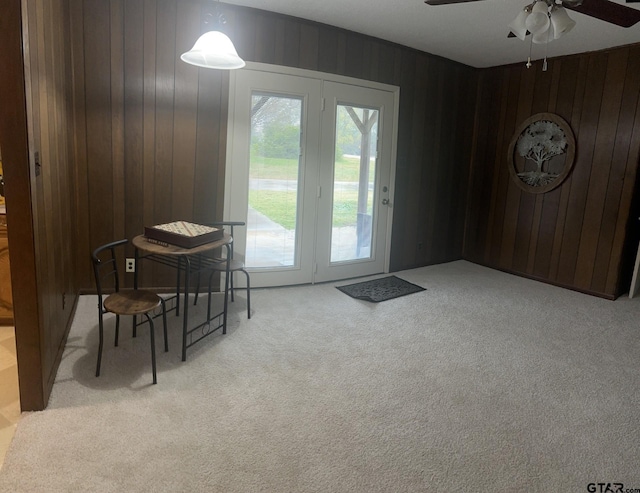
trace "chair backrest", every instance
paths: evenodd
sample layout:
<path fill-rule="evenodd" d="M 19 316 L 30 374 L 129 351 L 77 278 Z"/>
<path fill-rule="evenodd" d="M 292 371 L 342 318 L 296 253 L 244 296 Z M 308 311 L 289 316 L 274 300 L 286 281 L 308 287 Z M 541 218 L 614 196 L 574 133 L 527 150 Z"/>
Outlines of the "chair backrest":
<path fill-rule="evenodd" d="M 106 244 L 99 247 L 94 250 L 91 254 L 97 291 L 99 299 L 99 306 L 102 307 L 102 299 L 105 287 L 112 289 L 117 293 L 120 286 L 116 255 L 116 248 L 128 243 L 128 239 L 123 239 Z"/>
<path fill-rule="evenodd" d="M 245 226 L 246 224 L 245 222 L 237 221 L 218 221 L 216 222 L 210 223 L 207 225 L 214 227 L 218 227 L 229 228 L 229 233 L 232 238 L 234 237 L 234 226 Z M 233 241 L 230 245 L 230 258 L 233 259 Z"/>

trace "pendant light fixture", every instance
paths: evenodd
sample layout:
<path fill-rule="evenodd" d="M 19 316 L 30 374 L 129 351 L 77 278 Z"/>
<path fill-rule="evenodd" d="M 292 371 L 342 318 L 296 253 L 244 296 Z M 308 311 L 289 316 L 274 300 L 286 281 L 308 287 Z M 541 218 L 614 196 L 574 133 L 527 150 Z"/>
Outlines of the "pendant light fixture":
<path fill-rule="evenodd" d="M 215 29 L 202 34 L 195 43 L 192 49 L 182 54 L 180 58 L 185 62 L 199 67 L 225 70 L 238 69 L 246 65 L 243 59 L 238 54 L 230 38 L 225 34 L 219 30 Z M 212 24 L 217 28 L 227 23 L 224 14 L 218 11 L 218 5 L 217 1 L 213 14 L 207 14 L 204 24 Z"/>

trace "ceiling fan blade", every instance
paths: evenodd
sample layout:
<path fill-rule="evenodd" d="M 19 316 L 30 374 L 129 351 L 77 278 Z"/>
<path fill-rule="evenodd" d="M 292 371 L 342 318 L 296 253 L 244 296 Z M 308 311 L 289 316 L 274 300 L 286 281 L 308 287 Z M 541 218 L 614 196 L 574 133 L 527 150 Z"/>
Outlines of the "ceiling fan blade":
<path fill-rule="evenodd" d="M 572 6 L 568 3 L 563 3 L 564 8 L 580 13 L 626 28 L 633 26 L 640 21 L 640 10 L 638 10 L 618 4 L 608 0 L 583 0 L 582 4 L 578 6 Z"/>
<path fill-rule="evenodd" d="M 435 6 L 440 5 L 444 5 L 470 2 L 481 1 L 483 0 L 425 0 L 425 3 L 429 5 Z"/>

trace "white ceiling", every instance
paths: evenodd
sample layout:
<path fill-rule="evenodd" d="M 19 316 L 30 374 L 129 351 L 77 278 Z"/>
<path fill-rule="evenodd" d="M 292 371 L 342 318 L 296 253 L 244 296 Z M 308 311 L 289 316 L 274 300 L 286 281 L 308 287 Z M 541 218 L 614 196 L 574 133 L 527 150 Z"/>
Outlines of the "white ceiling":
<path fill-rule="evenodd" d="M 397 43 L 463 63 L 478 68 L 525 62 L 529 54 L 530 42 L 507 37 L 509 24 L 530 0 L 488 0 L 450 5 L 436 6 L 427 5 L 420 0 L 222 0 L 226 3 L 258 8 L 324 23 Z M 569 33 L 547 45 L 533 45 L 532 59 L 541 59 L 546 55 L 552 57 L 591 51 L 640 42 L 640 23 L 630 28 L 624 28 L 568 10 L 569 16 L 578 23 Z M 640 10 L 640 4 L 626 4 L 624 0 L 611 0 L 617 3 Z"/>

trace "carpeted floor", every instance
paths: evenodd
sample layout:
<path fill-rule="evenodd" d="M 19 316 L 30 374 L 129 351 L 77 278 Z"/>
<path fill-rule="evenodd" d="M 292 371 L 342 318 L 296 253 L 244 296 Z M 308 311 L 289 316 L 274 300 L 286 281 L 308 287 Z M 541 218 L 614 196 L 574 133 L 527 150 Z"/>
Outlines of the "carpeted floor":
<path fill-rule="evenodd" d="M 0 492 L 465 492 L 587 492 L 589 483 L 623 483 L 625 488 L 640 488 L 640 298 L 607 301 L 459 261 L 397 273 L 403 278 L 429 290 L 377 304 L 354 300 L 335 289 L 336 283 L 252 291 L 253 316 L 249 321 L 241 295 L 232 308 L 228 335 L 211 337 L 189 351 L 187 363 L 180 362 L 179 322 L 172 316 L 170 353 L 158 352 L 158 385 L 152 387 L 146 331 L 134 340 L 123 335 L 120 348 L 106 347 L 101 378 L 93 377 L 97 340 L 95 297 L 82 297 L 47 410 L 23 416 L 0 474 Z"/>

